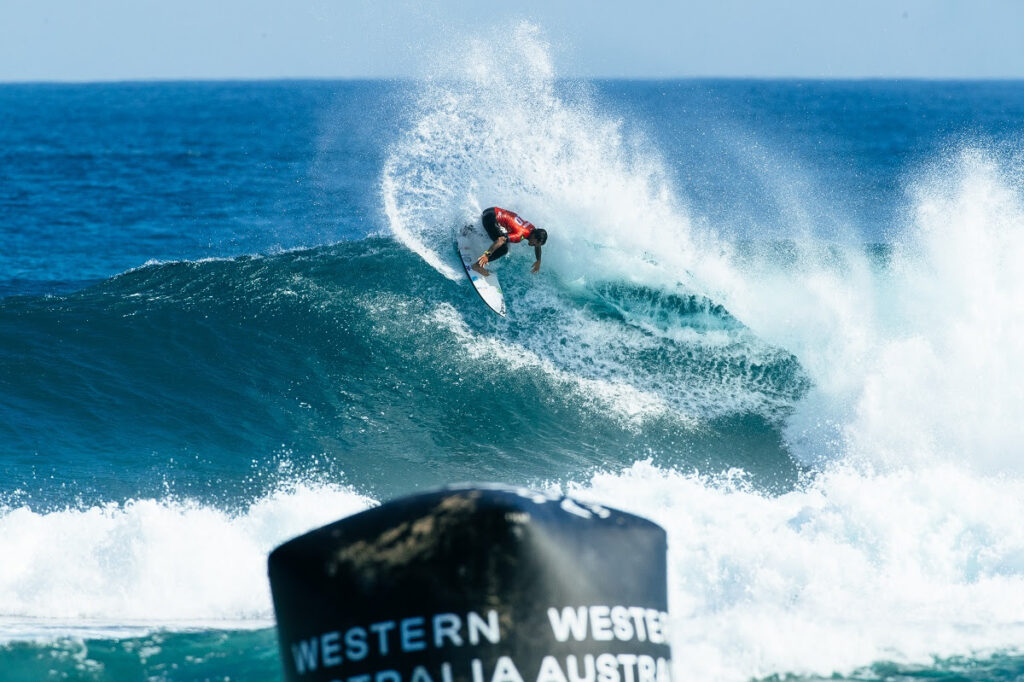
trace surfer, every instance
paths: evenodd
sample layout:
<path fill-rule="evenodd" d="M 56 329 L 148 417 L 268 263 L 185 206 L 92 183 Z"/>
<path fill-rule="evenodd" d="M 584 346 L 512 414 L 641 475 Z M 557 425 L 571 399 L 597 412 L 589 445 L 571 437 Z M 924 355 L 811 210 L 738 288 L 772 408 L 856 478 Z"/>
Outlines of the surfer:
<path fill-rule="evenodd" d="M 490 262 L 502 257 L 508 252 L 508 242 L 517 243 L 525 238 L 530 246 L 534 247 L 536 260 L 531 269 L 532 274 L 540 270 L 542 247 L 547 239 L 547 232 L 543 229 L 538 228 L 515 213 L 498 207 L 492 207 L 484 210 L 482 214 L 482 223 L 488 235 L 494 240 L 492 244 L 475 263 L 471 268 L 486 277 L 491 273 L 484 267 Z"/>

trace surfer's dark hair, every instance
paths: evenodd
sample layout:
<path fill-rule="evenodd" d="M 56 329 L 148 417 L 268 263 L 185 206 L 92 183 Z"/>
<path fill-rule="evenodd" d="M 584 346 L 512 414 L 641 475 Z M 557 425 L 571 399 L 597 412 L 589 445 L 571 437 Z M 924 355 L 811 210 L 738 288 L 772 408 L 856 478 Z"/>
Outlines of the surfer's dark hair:
<path fill-rule="evenodd" d="M 539 228 L 535 228 L 531 233 L 530 237 L 536 237 L 540 245 L 546 244 L 547 239 L 547 234 L 546 230 Z"/>

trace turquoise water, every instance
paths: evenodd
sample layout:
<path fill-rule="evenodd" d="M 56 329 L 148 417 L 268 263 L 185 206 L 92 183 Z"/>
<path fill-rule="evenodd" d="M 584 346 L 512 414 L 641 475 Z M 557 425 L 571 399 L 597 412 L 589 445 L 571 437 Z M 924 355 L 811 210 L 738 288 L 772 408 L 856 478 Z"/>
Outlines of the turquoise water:
<path fill-rule="evenodd" d="M 514 56 L 479 52 L 425 82 L 152 83 L 0 86 L 0 599 L 0 670 L 4 679 L 281 679 L 264 563 L 269 549 L 294 535 L 397 495 L 456 481 L 495 481 L 562 490 L 655 519 L 670 533 L 669 582 L 677 679 L 1019 679 L 1024 676 L 1024 469 L 1021 465 L 1024 214 L 1021 193 L 1024 84 L 1018 82 L 574 81 L 559 79 L 543 45 L 526 36 Z M 450 247 L 453 227 L 492 204 L 507 205 L 549 231 L 542 272 L 531 277 L 532 254 L 521 248 L 499 265 L 510 308 L 507 321 L 487 313 L 464 281 Z"/>

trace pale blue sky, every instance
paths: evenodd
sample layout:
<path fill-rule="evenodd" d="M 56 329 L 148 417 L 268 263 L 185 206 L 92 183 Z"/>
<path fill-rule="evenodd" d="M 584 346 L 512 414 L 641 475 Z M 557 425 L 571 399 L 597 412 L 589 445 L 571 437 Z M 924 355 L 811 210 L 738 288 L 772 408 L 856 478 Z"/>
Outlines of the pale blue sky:
<path fill-rule="evenodd" d="M 490 30 L 526 19 L 540 26 L 550 42 L 559 76 L 668 77 L 720 76 L 826 77 L 1024 78 L 1024 0 L 709 0 L 698 2 L 528 0 L 524 2 L 367 0 L 0 0 L 0 81 L 72 81 L 141 79 L 418 77 L 433 53 L 457 49 L 459 41 L 479 30 Z"/>

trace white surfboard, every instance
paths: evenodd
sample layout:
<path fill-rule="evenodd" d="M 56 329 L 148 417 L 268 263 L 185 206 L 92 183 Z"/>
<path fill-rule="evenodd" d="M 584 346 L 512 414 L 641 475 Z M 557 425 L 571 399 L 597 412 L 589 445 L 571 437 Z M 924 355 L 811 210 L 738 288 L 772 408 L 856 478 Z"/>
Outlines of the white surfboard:
<path fill-rule="evenodd" d="M 497 275 L 493 273 L 486 277 L 473 270 L 472 266 L 492 241 L 483 231 L 482 226 L 478 224 L 468 224 L 458 230 L 456 240 L 456 247 L 468 277 L 472 285 L 483 300 L 493 311 L 503 317 L 507 315 L 504 297 Z"/>

